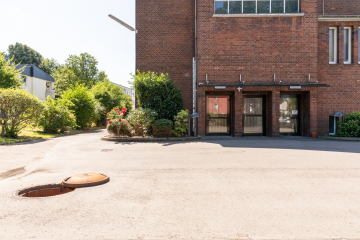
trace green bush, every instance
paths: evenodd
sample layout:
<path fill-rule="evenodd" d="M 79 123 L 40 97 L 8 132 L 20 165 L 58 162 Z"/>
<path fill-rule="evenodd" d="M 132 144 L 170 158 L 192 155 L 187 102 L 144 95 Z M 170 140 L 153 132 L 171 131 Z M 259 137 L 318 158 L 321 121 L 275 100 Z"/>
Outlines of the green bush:
<path fill-rule="evenodd" d="M 171 136 L 172 130 L 172 126 L 173 124 L 171 120 L 165 119 L 159 119 L 154 122 L 153 129 L 153 135 L 156 137 L 167 137 Z"/>
<path fill-rule="evenodd" d="M 144 134 L 146 135 L 151 128 L 157 116 L 157 114 L 154 110 L 148 109 L 138 108 L 134 110 L 131 110 L 129 115 L 127 118 L 132 125 L 134 125 L 135 129 L 135 134 L 143 136 Z"/>
<path fill-rule="evenodd" d="M 116 136 L 120 136 L 125 135 L 131 137 L 132 135 L 133 129 L 129 122 L 125 119 L 120 119 L 117 121 L 111 121 L 111 119 L 108 123 L 107 128 L 108 133 Z"/>
<path fill-rule="evenodd" d="M 20 74 L 24 69 L 26 67 L 16 70 L 17 65 L 15 63 L 11 63 L 11 61 L 10 60 L 6 61 L 4 54 L 0 52 L 0 88 L 15 88 L 13 89 L 20 88 L 22 85 L 22 77 L 21 79 Z"/>
<path fill-rule="evenodd" d="M 344 121 L 339 123 L 339 125 L 340 131 L 339 129 L 338 135 L 342 137 L 360 137 L 360 112 L 353 112 L 355 113 L 346 114 L 344 118 Z"/>
<path fill-rule="evenodd" d="M 173 134 L 179 137 L 184 135 L 188 130 L 188 117 L 189 111 L 187 110 L 181 110 L 174 118 L 174 127 Z"/>
<path fill-rule="evenodd" d="M 76 125 L 82 129 L 91 126 L 95 112 L 95 100 L 91 92 L 83 85 L 76 85 L 76 86 L 69 89 L 64 92 L 61 98 L 64 99 L 68 100 L 74 104 L 70 107 L 70 110 L 74 111 L 74 112 L 76 116 Z"/>
<path fill-rule="evenodd" d="M 104 126 L 106 118 L 106 109 L 100 102 L 96 102 L 95 105 L 95 109 L 93 118 L 93 122 L 99 127 L 100 126 Z"/>
<path fill-rule="evenodd" d="M 158 113 L 157 119 L 166 119 L 173 120 L 174 116 L 184 107 L 184 101 L 180 89 L 176 87 L 174 81 L 170 80 L 168 74 L 147 72 L 149 73 L 141 73 L 138 71 L 136 75 L 133 76 L 133 82 L 129 82 L 134 86 L 136 93 L 137 97 L 139 106 L 143 108 L 151 109 Z"/>
<path fill-rule="evenodd" d="M 39 124 L 44 130 L 44 132 L 53 133 L 57 133 L 58 131 L 63 132 L 68 128 L 76 128 L 76 119 L 73 113 L 69 108 L 74 105 L 68 100 L 63 99 L 59 99 L 53 100 L 49 95 L 45 104 L 45 107 L 40 118 Z"/>
<path fill-rule="evenodd" d="M 25 90 L 3 89 L 0 88 L 0 113 L 1 137 L 16 137 L 21 130 L 25 127 L 30 124 L 36 123 L 38 120 L 44 108 L 43 102 L 33 95 L 29 93 Z"/>

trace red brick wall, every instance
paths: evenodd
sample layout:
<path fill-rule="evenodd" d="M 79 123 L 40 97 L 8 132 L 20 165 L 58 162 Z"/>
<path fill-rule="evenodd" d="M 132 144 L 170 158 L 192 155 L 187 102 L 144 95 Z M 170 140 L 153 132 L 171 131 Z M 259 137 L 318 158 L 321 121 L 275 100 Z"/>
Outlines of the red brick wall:
<path fill-rule="evenodd" d="M 324 15 L 360 15 L 360 1 L 358 0 L 324 0 Z M 323 0 L 318 0 L 318 9 L 319 14 L 323 15 Z"/>
<path fill-rule="evenodd" d="M 195 7 L 194 0 L 184 0 L 180 1 L 174 0 L 136 0 L 136 27 L 138 31 L 137 36 L 137 62 L 136 67 L 141 71 L 148 71 L 169 73 L 171 79 L 175 80 L 177 85 L 181 87 L 185 102 L 185 107 L 192 112 L 192 59 L 195 54 L 194 44 L 195 26 L 194 16 Z"/>
<path fill-rule="evenodd" d="M 329 127 L 329 115 L 334 113 L 336 111 L 340 111 L 344 113 L 348 113 L 356 111 L 360 111 L 360 66 L 358 63 L 358 32 L 359 22 L 319 22 L 319 58 L 318 65 L 319 79 L 320 83 L 325 83 L 330 85 L 330 88 L 319 89 L 318 94 L 318 130 L 320 134 L 324 134 L 328 133 Z M 334 65 L 329 64 L 329 27 L 338 27 L 338 64 Z M 344 51 L 343 48 L 344 36 L 343 31 L 344 27 L 352 27 L 352 64 L 343 64 L 343 58 Z"/>

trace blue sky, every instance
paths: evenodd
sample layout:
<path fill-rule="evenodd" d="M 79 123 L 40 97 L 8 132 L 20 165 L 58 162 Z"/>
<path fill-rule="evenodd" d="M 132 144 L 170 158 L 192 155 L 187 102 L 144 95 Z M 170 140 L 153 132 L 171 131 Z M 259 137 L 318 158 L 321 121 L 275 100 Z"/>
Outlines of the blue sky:
<path fill-rule="evenodd" d="M 51 0 L 12 0 L 10 1 L 0 0 L 0 11 L 2 20 L 0 22 L 0 51 L 6 51 L 9 45 L 18 42 L 29 46 L 40 53 L 44 58 L 54 58 L 60 63 L 64 63 L 66 59 L 69 55 L 78 54 L 87 52 L 95 57 L 99 62 L 98 69 L 106 72 L 110 80 L 121 85 L 129 86 L 128 81 L 132 78 L 129 74 L 135 72 L 135 33 L 127 29 L 107 16 L 111 14 L 132 26 L 135 27 L 135 1 L 115 0 L 63 0 L 59 1 Z"/>

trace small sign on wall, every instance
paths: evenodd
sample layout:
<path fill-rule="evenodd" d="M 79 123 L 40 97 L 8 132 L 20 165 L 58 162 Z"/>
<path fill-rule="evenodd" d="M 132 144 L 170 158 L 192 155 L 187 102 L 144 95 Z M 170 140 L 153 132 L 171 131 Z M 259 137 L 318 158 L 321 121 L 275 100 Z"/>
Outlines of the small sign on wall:
<path fill-rule="evenodd" d="M 292 115 L 298 115 L 298 110 L 292 110 Z"/>
<path fill-rule="evenodd" d="M 302 87 L 300 86 L 290 86 L 290 89 L 302 89 Z"/>

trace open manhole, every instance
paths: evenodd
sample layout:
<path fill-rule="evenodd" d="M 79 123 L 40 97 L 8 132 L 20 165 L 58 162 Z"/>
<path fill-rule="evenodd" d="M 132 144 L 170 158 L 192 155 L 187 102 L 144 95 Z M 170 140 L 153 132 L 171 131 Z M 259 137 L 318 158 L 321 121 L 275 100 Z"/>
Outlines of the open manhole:
<path fill-rule="evenodd" d="M 60 184 L 51 184 L 33 187 L 25 189 L 15 192 L 15 196 L 24 197 L 34 198 L 43 197 L 47 197 L 59 195 L 71 192 L 78 188 L 94 186 L 98 185 L 103 184 L 109 181 L 110 179 L 109 177 L 103 174 L 97 173 L 81 173 L 83 174 L 78 174 L 71 177 L 67 178 Z"/>

